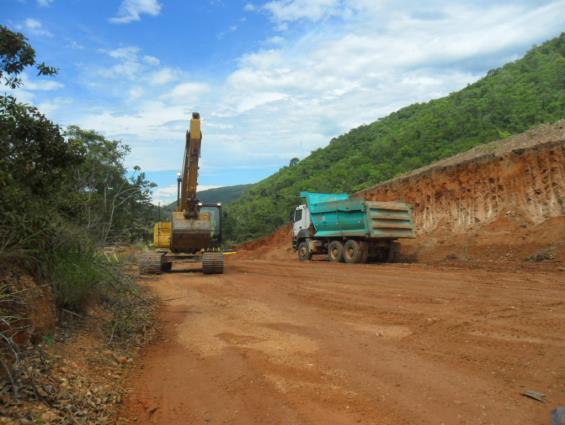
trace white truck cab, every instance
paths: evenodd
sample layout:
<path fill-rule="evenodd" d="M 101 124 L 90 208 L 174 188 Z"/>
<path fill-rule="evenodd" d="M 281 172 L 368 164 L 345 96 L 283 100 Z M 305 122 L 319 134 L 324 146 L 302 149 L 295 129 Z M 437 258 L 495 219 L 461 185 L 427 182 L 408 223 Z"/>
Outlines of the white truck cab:
<path fill-rule="evenodd" d="M 310 213 L 306 205 L 300 205 L 294 210 L 293 221 L 293 235 L 295 239 L 298 237 L 301 231 L 307 232 L 311 224 Z"/>

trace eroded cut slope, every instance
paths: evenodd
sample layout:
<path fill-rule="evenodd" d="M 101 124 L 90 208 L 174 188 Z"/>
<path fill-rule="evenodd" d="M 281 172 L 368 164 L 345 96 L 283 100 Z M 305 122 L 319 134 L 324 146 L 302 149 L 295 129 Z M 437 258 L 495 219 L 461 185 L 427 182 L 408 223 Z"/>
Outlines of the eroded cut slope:
<path fill-rule="evenodd" d="M 549 260 L 559 258 L 562 254 L 565 235 L 565 120 L 551 125 L 544 125 L 508 139 L 487 144 L 392 180 L 385 182 L 356 194 L 372 200 L 402 200 L 413 205 L 418 238 L 404 245 L 412 248 L 408 254 L 424 261 L 446 258 L 463 260 L 482 259 L 501 260 L 532 256 L 533 260 Z"/>

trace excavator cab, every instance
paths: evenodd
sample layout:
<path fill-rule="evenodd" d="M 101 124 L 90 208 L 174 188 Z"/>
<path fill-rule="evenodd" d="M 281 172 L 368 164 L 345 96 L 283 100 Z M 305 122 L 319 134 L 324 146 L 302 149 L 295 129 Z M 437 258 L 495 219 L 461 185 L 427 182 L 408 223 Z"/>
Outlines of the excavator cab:
<path fill-rule="evenodd" d="M 211 228 L 210 229 L 210 246 L 213 248 L 219 248 L 222 243 L 222 206 L 220 202 L 216 204 L 202 204 L 201 211 L 208 214 L 209 216 Z"/>

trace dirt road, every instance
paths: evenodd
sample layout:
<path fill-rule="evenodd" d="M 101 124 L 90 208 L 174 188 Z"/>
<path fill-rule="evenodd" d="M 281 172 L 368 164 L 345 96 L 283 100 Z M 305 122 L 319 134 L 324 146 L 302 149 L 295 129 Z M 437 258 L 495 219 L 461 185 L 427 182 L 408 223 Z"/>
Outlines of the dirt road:
<path fill-rule="evenodd" d="M 225 276 L 205 276 L 195 273 L 173 273 L 147 280 L 162 299 L 162 334 L 143 352 L 141 368 L 132 372 L 130 393 L 121 415 L 134 423 L 163 424 L 416 424 L 549 424 L 549 410 L 565 404 L 565 283 L 564 272 L 490 272 L 483 270 L 446 269 L 421 265 L 347 265 L 343 264 L 252 261 L 230 257 Z M 520 395 L 525 389 L 546 393 L 547 403 L 543 404 Z"/>

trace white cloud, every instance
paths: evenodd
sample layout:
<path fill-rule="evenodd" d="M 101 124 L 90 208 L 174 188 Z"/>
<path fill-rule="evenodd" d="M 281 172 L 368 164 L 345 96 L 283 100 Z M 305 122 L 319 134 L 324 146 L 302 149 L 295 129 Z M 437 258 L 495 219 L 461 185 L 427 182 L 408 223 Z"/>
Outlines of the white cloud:
<path fill-rule="evenodd" d="M 50 6 L 53 2 L 55 0 L 37 0 L 37 4 L 41 7 L 46 7 Z"/>
<path fill-rule="evenodd" d="M 303 20 L 318 21 L 325 17 L 348 11 L 342 1 L 338 0 L 277 0 L 266 3 L 262 8 L 269 12 L 275 20 L 283 23 L 292 21 Z"/>
<path fill-rule="evenodd" d="M 170 68 L 165 67 L 149 75 L 149 80 L 150 84 L 155 85 L 164 85 L 171 82 L 177 80 L 179 76 L 179 72 Z"/>
<path fill-rule="evenodd" d="M 161 206 L 165 206 L 177 200 L 177 185 L 164 186 L 154 189 L 152 197 L 152 204 L 156 205 L 160 204 Z"/>
<path fill-rule="evenodd" d="M 251 3 L 246 3 L 244 6 L 244 10 L 249 12 L 254 11 L 257 9 L 256 6 Z"/>
<path fill-rule="evenodd" d="M 180 100 L 186 101 L 190 99 L 194 99 L 198 97 L 202 94 L 208 92 L 210 88 L 207 84 L 195 82 L 186 82 L 177 85 L 169 92 L 163 95 L 161 98 L 175 101 Z"/>
<path fill-rule="evenodd" d="M 270 44 L 274 45 L 279 46 L 285 43 L 285 39 L 283 37 L 279 36 L 275 36 L 268 38 L 266 41 L 267 44 Z"/>
<path fill-rule="evenodd" d="M 48 117 L 54 113 L 62 108 L 66 108 L 73 103 L 73 99 L 66 97 L 56 97 L 44 102 L 42 102 L 38 105 L 38 109 L 44 114 Z"/>
<path fill-rule="evenodd" d="M 28 29 L 33 30 L 40 29 L 42 28 L 42 24 L 38 21 L 34 19 L 30 18 L 27 18 L 24 22 L 24 26 Z"/>
<path fill-rule="evenodd" d="M 129 89 L 128 94 L 129 99 L 134 100 L 138 99 L 142 97 L 144 93 L 144 90 L 140 87 L 133 87 Z"/>
<path fill-rule="evenodd" d="M 132 61 L 137 59 L 138 54 L 140 49 L 134 46 L 128 46 L 126 47 L 122 47 L 107 51 L 108 55 L 114 58 L 128 60 Z"/>
<path fill-rule="evenodd" d="M 50 80 L 28 80 L 24 80 L 24 85 L 27 90 L 35 91 L 37 90 L 42 91 L 46 91 L 57 90 L 62 88 L 65 86 L 61 83 L 56 81 Z"/>
<path fill-rule="evenodd" d="M 108 50 L 98 50 L 102 53 L 104 53 L 118 62 L 113 65 L 103 67 L 98 69 L 97 74 L 105 78 L 116 78 L 137 79 L 143 71 L 148 71 L 147 66 L 154 67 L 161 63 L 157 57 L 146 55 L 141 56 L 139 47 L 133 46 L 125 46 L 119 48 Z M 170 72 L 165 69 L 157 72 Z"/>
<path fill-rule="evenodd" d="M 84 48 L 84 46 L 76 41 L 74 40 L 69 40 L 68 44 L 67 42 L 67 47 L 72 48 L 70 49 L 83 50 Z"/>
<path fill-rule="evenodd" d="M 156 66 L 160 64 L 160 60 L 154 56 L 146 55 L 143 57 L 143 60 L 146 64 Z"/>
<path fill-rule="evenodd" d="M 31 18 L 26 18 L 22 24 L 15 25 L 17 29 L 26 31 L 32 35 L 41 36 L 52 37 L 53 35 L 52 33 L 44 28 L 42 23 L 39 20 Z"/>
<path fill-rule="evenodd" d="M 140 21 L 141 15 L 146 14 L 152 16 L 156 16 L 160 14 L 161 8 L 161 4 L 156 0 L 123 0 L 120 6 L 116 17 L 110 18 L 110 22 L 120 24 L 129 23 L 135 21 Z"/>

